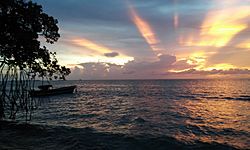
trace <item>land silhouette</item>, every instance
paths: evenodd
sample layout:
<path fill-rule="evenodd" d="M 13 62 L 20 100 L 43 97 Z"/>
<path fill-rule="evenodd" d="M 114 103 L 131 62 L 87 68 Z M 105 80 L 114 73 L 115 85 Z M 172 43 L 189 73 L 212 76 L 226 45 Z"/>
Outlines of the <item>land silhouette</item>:
<path fill-rule="evenodd" d="M 38 79 L 52 80 L 53 79 L 65 79 L 65 76 L 70 73 L 70 69 L 59 65 L 56 57 L 56 53 L 51 51 L 41 44 L 41 39 L 45 38 L 46 42 L 52 44 L 60 38 L 59 29 L 57 25 L 58 21 L 51 16 L 43 12 L 42 6 L 31 1 L 19 0 L 1 0 L 0 3 L 0 73 L 0 119 L 8 118 L 9 119 L 15 119 L 17 113 L 23 113 L 27 121 L 29 120 L 34 109 L 34 105 L 33 98 L 31 97 L 29 92 L 34 88 L 34 82 Z"/>

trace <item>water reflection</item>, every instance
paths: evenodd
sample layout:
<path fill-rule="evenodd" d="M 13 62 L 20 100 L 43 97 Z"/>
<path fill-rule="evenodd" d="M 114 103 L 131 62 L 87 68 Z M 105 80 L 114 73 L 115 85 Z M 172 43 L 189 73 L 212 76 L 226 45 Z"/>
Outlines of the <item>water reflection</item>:
<path fill-rule="evenodd" d="M 80 128 L 85 127 L 92 127 L 100 131 L 117 132 L 132 134 L 138 134 L 165 135 L 174 137 L 189 142 L 194 142 L 198 140 L 206 142 L 211 142 L 215 141 L 221 143 L 233 145 L 242 148 L 249 147 L 250 125 L 250 114 L 249 110 L 250 106 L 250 80 L 149 80 L 147 81 L 80 81 L 82 82 L 70 81 L 66 84 L 78 84 L 78 93 L 74 95 L 53 97 L 48 102 L 41 105 L 34 116 L 34 122 L 61 125 L 66 125 Z"/>

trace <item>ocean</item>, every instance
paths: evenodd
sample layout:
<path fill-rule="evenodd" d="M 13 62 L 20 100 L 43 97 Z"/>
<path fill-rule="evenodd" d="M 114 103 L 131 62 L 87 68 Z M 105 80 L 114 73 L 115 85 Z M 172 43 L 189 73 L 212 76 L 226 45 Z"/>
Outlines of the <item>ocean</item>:
<path fill-rule="evenodd" d="M 194 144 L 199 142 L 210 143 L 217 143 L 237 148 L 245 149 L 250 148 L 250 79 L 234 79 L 230 80 L 214 79 L 206 79 L 202 80 L 124 80 L 72 81 L 52 82 L 55 86 L 77 85 L 77 92 L 74 94 L 70 94 L 41 98 L 37 102 L 38 108 L 34 111 L 31 123 L 58 126 L 66 126 L 74 128 L 84 128 L 88 127 L 101 132 L 116 134 L 123 134 L 132 136 L 169 137 L 185 143 L 190 143 Z"/>

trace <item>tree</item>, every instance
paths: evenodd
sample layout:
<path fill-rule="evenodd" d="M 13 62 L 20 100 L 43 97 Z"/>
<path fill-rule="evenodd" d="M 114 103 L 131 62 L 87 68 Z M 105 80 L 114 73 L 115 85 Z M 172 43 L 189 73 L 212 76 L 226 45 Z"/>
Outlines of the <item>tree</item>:
<path fill-rule="evenodd" d="M 3 119 L 7 114 L 11 119 L 15 119 L 16 113 L 19 111 L 25 112 L 27 118 L 28 114 L 31 114 L 33 107 L 33 100 L 29 93 L 36 78 L 38 77 L 51 79 L 56 78 L 65 79 L 65 76 L 70 73 L 70 69 L 59 65 L 56 57 L 56 53 L 50 52 L 45 46 L 41 46 L 40 38 L 45 38 L 46 42 L 52 44 L 58 40 L 60 36 L 58 32 L 59 30 L 57 25 L 58 21 L 52 17 L 43 12 L 42 6 L 31 1 L 21 0 L 1 0 L 0 3 L 0 78 L 1 82 L 0 89 L 0 119 Z"/>

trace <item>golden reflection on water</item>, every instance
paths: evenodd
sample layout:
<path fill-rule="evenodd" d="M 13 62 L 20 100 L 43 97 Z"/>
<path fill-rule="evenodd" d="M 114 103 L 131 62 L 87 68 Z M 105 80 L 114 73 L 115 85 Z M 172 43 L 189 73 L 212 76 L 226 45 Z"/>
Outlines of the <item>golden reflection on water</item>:
<path fill-rule="evenodd" d="M 177 138 L 185 138 L 189 137 L 191 139 L 197 139 L 205 142 L 209 142 L 216 141 L 220 143 L 225 143 L 229 142 L 233 145 L 236 145 L 241 147 L 245 147 L 244 143 L 241 143 L 242 139 L 240 138 L 230 136 L 222 138 L 214 134 L 209 133 L 210 129 L 219 132 L 232 132 L 236 129 L 239 131 L 249 132 L 250 130 L 249 122 L 246 122 L 246 120 L 250 120 L 249 109 L 250 106 L 248 102 L 240 101 L 242 102 L 228 101 L 209 101 L 199 100 L 197 101 L 188 101 L 182 104 L 183 107 L 187 108 L 190 118 L 186 120 L 186 124 L 189 125 L 198 127 L 205 133 L 200 136 L 197 134 L 189 134 L 189 136 L 179 137 L 184 135 L 177 135 Z"/>
<path fill-rule="evenodd" d="M 224 144 L 226 143 L 238 147 L 238 148 L 247 147 L 247 143 L 241 142 L 249 138 L 245 133 L 250 132 L 250 110 L 249 112 L 250 105 L 249 101 L 229 100 L 218 100 L 217 96 L 223 96 L 227 93 L 226 97 L 229 97 L 237 93 L 240 88 L 241 84 L 235 84 L 228 82 L 223 82 L 215 82 L 212 84 L 210 83 L 209 87 L 215 91 L 209 93 L 211 94 L 208 96 L 214 98 L 209 100 L 205 99 L 191 100 L 187 99 L 184 101 L 176 101 L 178 108 L 183 108 L 178 111 L 183 115 L 188 116 L 185 123 L 190 131 L 191 132 L 175 134 L 175 138 L 187 141 L 191 141 L 195 139 L 205 142 L 211 142 L 215 141 Z M 191 93 L 196 93 L 200 90 L 196 88 L 191 88 Z M 224 134 L 222 138 L 218 133 Z M 196 131 L 202 132 L 198 134 Z M 237 131 L 237 133 L 234 132 Z"/>

